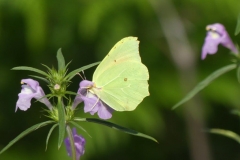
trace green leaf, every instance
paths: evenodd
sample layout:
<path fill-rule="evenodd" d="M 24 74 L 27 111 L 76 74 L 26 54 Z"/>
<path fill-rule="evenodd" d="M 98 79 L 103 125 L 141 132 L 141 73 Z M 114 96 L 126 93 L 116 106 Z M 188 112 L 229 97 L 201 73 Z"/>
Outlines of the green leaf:
<path fill-rule="evenodd" d="M 64 139 L 65 133 L 65 111 L 62 101 L 62 100 L 59 96 L 58 101 L 58 114 L 59 118 L 58 116 L 59 120 L 59 134 L 58 145 L 58 149 L 60 148 L 62 143 Z"/>
<path fill-rule="evenodd" d="M 48 72 L 51 73 L 52 69 L 50 68 L 46 65 L 44 64 L 40 64 L 43 66 L 46 68 L 47 68 Z"/>
<path fill-rule="evenodd" d="M 238 16 L 237 25 L 235 31 L 235 36 L 239 34 L 240 30 L 240 13 Z"/>
<path fill-rule="evenodd" d="M 158 141 L 154 138 L 145 134 L 141 133 L 131 129 L 126 128 L 110 122 L 98 119 L 92 118 L 74 118 L 75 121 L 80 121 L 91 122 L 96 123 L 107 126 L 111 128 L 115 129 L 119 131 L 123 131 L 122 132 L 136 136 L 138 136 L 152 140 L 158 143 Z"/>
<path fill-rule="evenodd" d="M 240 65 L 238 65 L 237 68 L 237 77 L 239 84 L 240 82 Z"/>
<path fill-rule="evenodd" d="M 44 150 L 47 150 L 47 147 L 50 136 L 52 132 L 56 127 L 58 124 L 54 124 L 50 130 L 47 136 L 46 143 L 46 149 Z"/>
<path fill-rule="evenodd" d="M 210 129 L 209 132 L 212 133 L 222 135 L 232 139 L 238 142 L 239 144 L 240 142 L 240 136 L 234 132 L 229 130 L 217 129 Z"/>
<path fill-rule="evenodd" d="M 76 160 L 76 148 L 75 147 L 73 135 L 70 127 L 67 125 L 66 129 L 68 134 L 68 137 L 70 141 L 72 154 L 72 159 L 75 160 Z"/>
<path fill-rule="evenodd" d="M 194 96 L 200 91 L 210 84 L 211 82 L 223 74 L 232 70 L 236 68 L 237 66 L 236 64 L 232 64 L 221 68 L 214 72 L 202 81 L 203 82 L 198 83 L 196 87 L 194 87 L 194 89 L 189 92 L 181 101 L 174 105 L 172 109 L 175 109 L 184 103 L 189 100 Z"/>
<path fill-rule="evenodd" d="M 23 66 L 18 66 L 20 67 L 15 67 L 10 70 L 26 70 L 35 72 L 43 75 L 47 77 L 48 77 L 48 74 L 45 72 L 41 70 L 31 67 Z"/>
<path fill-rule="evenodd" d="M 57 51 L 57 55 L 58 67 L 58 71 L 66 69 L 65 68 L 65 60 L 62 53 L 61 48 Z"/>
<path fill-rule="evenodd" d="M 93 63 L 82 67 L 71 72 L 66 76 L 64 80 L 70 80 L 78 73 L 82 71 L 92 67 L 99 64 L 101 62 L 95 62 L 97 63 Z"/>
<path fill-rule="evenodd" d="M 40 128 L 49 124 L 54 123 L 54 121 L 45 121 L 47 122 L 43 122 L 35 125 L 31 127 L 24 131 L 16 137 L 16 138 L 9 142 L 9 144 L 0 151 L 0 155 L 1 154 L 9 148 L 15 143 L 22 138 L 28 134 Z"/>
<path fill-rule="evenodd" d="M 70 121 L 71 124 L 78 128 L 82 130 L 86 133 L 87 133 L 88 136 L 92 138 L 88 132 L 82 127 L 80 125 L 73 121 Z"/>
<path fill-rule="evenodd" d="M 49 81 L 45 78 L 38 76 L 32 75 L 28 75 L 30 76 L 41 80 L 47 83 L 49 83 Z"/>
<path fill-rule="evenodd" d="M 66 94 L 73 95 L 79 95 L 77 93 L 70 91 L 65 91 Z"/>

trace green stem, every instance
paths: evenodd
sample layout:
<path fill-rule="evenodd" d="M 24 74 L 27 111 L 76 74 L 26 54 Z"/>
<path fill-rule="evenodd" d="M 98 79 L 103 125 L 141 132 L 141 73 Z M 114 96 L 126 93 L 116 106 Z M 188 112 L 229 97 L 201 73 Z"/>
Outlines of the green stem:
<path fill-rule="evenodd" d="M 74 141 L 73 135 L 70 127 L 67 125 L 66 129 L 67 131 L 71 146 L 72 158 L 74 160 L 76 160 L 76 151 Z"/>
<path fill-rule="evenodd" d="M 65 134 L 66 121 L 65 114 L 65 109 L 62 101 L 62 97 L 60 95 L 58 98 L 58 112 L 59 128 L 59 135 L 58 144 L 58 148 L 60 148 L 64 138 Z"/>

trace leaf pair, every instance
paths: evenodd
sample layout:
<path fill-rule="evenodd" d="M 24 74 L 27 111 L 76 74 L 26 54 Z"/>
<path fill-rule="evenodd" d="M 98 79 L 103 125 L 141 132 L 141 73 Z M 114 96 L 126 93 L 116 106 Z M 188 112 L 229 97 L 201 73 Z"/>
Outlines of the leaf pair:
<path fill-rule="evenodd" d="M 49 77 L 48 73 L 38 69 L 32 67 L 24 66 L 18 66 L 20 67 L 15 67 L 11 69 L 14 70 L 25 70 L 34 72 L 39 74 L 45 77 L 33 76 L 33 77 L 46 81 L 48 80 L 45 78 Z M 93 63 L 82 67 L 74 70 L 65 76 L 65 80 L 69 80 L 68 81 L 72 79 L 76 74 L 82 71 L 90 68 L 94 66 L 99 64 L 101 62 L 95 62 L 97 63 Z M 67 70 L 66 67 L 67 67 L 69 63 L 66 66 L 65 64 L 65 60 L 62 54 L 61 49 L 59 49 L 57 53 L 58 67 L 58 72 L 65 70 Z M 48 68 L 48 67 L 44 65 L 44 66 Z"/>
<path fill-rule="evenodd" d="M 115 129 L 131 135 L 137 136 L 149 139 L 155 141 L 153 142 L 158 142 L 157 140 L 152 137 L 147 135 L 121 126 L 110 122 L 99 119 L 91 118 L 79 118 L 75 117 L 73 121 L 70 121 L 71 124 L 82 130 L 88 134 L 90 136 L 85 129 L 84 129 L 78 124 L 75 121 L 80 122 L 90 122 L 99 124 Z M 60 131 L 60 122 L 59 124 L 54 121 L 47 121 L 35 125 L 29 128 L 24 131 L 11 141 L 10 141 L 8 145 L 3 148 L 0 152 L 0 154 L 1 154 L 8 149 L 15 143 L 25 136 L 34 131 L 40 128 L 50 124 L 55 123 L 49 131 L 46 141 L 46 150 L 47 148 L 48 142 L 51 134 L 54 129 L 58 126 Z M 65 134 L 65 124 L 64 127 L 64 134 L 61 130 L 60 132 L 61 132 L 59 136 L 59 142 L 62 142 L 64 138 Z M 58 147 L 59 149 L 61 145 L 62 144 L 58 143 Z M 67 131 L 69 132 L 69 128 Z"/>

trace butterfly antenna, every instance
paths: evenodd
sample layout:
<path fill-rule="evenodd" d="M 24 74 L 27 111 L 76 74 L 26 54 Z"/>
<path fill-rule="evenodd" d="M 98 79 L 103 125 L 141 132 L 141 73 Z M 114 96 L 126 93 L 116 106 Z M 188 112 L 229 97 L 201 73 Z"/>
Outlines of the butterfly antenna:
<path fill-rule="evenodd" d="M 85 77 L 84 75 L 84 78 L 83 78 L 81 74 L 80 73 L 76 73 L 82 78 L 83 81 Z"/>
<path fill-rule="evenodd" d="M 86 77 L 84 73 L 84 70 L 82 70 L 83 76 L 84 76 L 84 80 L 86 80 Z"/>

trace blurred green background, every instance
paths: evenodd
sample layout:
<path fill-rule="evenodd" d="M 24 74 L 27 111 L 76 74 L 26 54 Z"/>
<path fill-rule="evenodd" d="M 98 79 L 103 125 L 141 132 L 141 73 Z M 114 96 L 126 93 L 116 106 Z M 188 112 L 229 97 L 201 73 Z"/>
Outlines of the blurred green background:
<path fill-rule="evenodd" d="M 149 85 L 150 95 L 138 107 L 134 112 L 114 112 L 113 117 L 110 121 L 129 128 L 145 133 L 154 137 L 158 140 L 159 144 L 143 138 L 131 136 L 99 125 L 88 123 L 81 124 L 90 134 L 92 138 L 78 130 L 86 139 L 86 150 L 82 160 L 109 159 L 124 160 L 140 159 L 163 160 L 240 160 L 240 146 L 237 142 L 219 135 L 213 135 L 206 132 L 209 128 L 218 128 L 227 129 L 240 133 L 239 117 L 229 113 L 233 109 L 240 109 L 240 88 L 236 78 L 236 71 L 232 71 L 219 78 L 189 102 L 175 110 L 170 109 L 176 103 L 201 80 L 215 70 L 232 62 L 228 50 L 220 45 L 218 54 L 208 56 L 204 61 L 200 60 L 201 48 L 206 34 L 205 25 L 218 22 L 224 24 L 234 42 L 238 43 L 239 36 L 234 36 L 234 31 L 238 14 L 240 10 L 240 2 L 236 0 L 142 0 L 130 0 L 126 1 L 116 0 L 73 0 L 69 1 L 63 0 L 0 0 L 0 71 L 1 75 L 0 82 L 0 150 L 20 133 L 32 125 L 47 120 L 42 111 L 46 107 L 39 103 L 32 102 L 32 107 L 25 112 L 19 110 L 15 113 L 15 105 L 21 88 L 20 80 L 27 77 L 33 73 L 22 71 L 11 71 L 10 69 L 16 66 L 29 66 L 45 70 L 41 63 L 50 66 L 56 66 L 56 52 L 61 47 L 66 61 L 71 61 L 70 70 L 98 61 L 101 61 L 115 43 L 126 36 L 137 36 L 140 41 L 140 53 L 143 63 L 148 67 L 150 75 Z M 43 160 L 62 160 L 69 159 L 64 144 L 58 151 L 57 146 L 58 130 L 55 130 L 50 138 L 47 151 L 45 151 L 45 143 L 50 125 L 38 130 L 23 138 L 0 156 L 0 160 Z M 77 91 L 81 78 L 76 76 L 73 80 L 69 90 Z M 85 71 L 87 79 L 91 80 L 95 67 Z M 80 108 L 76 115 L 83 117 L 91 117 L 90 113 L 85 115 Z M 39 82 L 47 94 L 49 91 L 45 83 Z"/>

